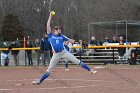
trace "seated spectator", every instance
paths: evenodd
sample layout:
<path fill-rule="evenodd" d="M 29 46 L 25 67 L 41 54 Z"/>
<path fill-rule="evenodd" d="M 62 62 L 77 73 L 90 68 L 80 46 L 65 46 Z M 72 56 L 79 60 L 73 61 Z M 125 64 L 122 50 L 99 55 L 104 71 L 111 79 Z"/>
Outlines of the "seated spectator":
<path fill-rule="evenodd" d="M 125 42 L 125 41 L 123 37 L 124 36 L 120 36 L 119 39 L 119 43 L 121 40 L 124 44 Z"/>
<path fill-rule="evenodd" d="M 73 49 L 76 54 L 74 55 L 77 56 L 81 56 L 84 52 L 84 47 L 88 45 L 85 44 L 85 41 L 81 40 L 78 41 L 80 42 L 76 42 L 72 45 L 75 46 L 81 46 L 81 48 L 75 48 Z"/>
<path fill-rule="evenodd" d="M 126 48 L 124 48 L 120 47 L 119 49 L 118 47 L 119 58 L 122 64 L 121 58 L 122 59 L 124 59 L 124 55 L 126 52 Z M 119 40 L 120 38 L 119 45 L 124 45 L 125 42 L 122 35 L 121 37 L 120 35 Z M 120 63 L 120 62 L 119 61 L 119 63 Z"/>
<path fill-rule="evenodd" d="M 82 40 L 82 48 L 87 48 L 88 46 L 88 45 L 85 40 Z"/>
<path fill-rule="evenodd" d="M 79 45 L 82 47 L 78 49 L 77 54 L 78 55 L 80 55 L 78 56 L 82 55 L 83 51 L 83 40 L 79 40 Z"/>
<path fill-rule="evenodd" d="M 95 46 L 99 45 L 97 41 L 96 40 L 95 36 L 92 36 L 90 41 L 89 44 L 89 45 L 94 46 Z M 90 49 L 88 53 L 86 54 L 88 55 L 92 55 L 96 50 L 97 49 Z"/>
<path fill-rule="evenodd" d="M 109 38 L 107 37 L 106 36 L 104 42 L 106 43 L 110 43 L 111 42 Z"/>
<path fill-rule="evenodd" d="M 97 43 L 95 36 L 92 36 L 90 41 L 89 44 L 90 45 L 97 46 L 98 45 L 98 41 Z"/>
<path fill-rule="evenodd" d="M 125 52 L 126 52 L 126 48 L 118 48 L 119 57 L 120 56 L 124 56 Z M 119 45 L 124 45 L 125 42 L 122 35 L 121 37 L 120 35 L 119 40 Z"/>
<path fill-rule="evenodd" d="M 123 47 L 119 48 L 118 47 L 118 52 L 120 57 L 124 56 L 125 52 L 126 52 L 126 48 L 121 48 Z M 124 45 L 124 42 L 120 41 L 119 44 L 120 45 Z"/>
<path fill-rule="evenodd" d="M 111 43 L 119 43 L 116 37 L 117 36 L 113 36 L 113 39 Z"/>
<path fill-rule="evenodd" d="M 76 57 L 77 53 L 79 50 L 79 48 L 73 48 L 73 52 L 76 53 L 76 54 L 74 54 Z M 79 42 L 75 42 L 73 45 L 73 47 L 80 46 Z"/>
<path fill-rule="evenodd" d="M 83 40 L 79 40 L 79 45 L 82 46 Z"/>

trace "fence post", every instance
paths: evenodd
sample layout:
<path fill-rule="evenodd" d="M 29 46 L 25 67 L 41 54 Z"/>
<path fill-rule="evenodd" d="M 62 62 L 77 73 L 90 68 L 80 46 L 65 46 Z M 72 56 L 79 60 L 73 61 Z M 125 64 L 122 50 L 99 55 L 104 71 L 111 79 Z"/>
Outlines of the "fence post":
<path fill-rule="evenodd" d="M 26 48 L 26 38 L 24 36 L 24 48 Z M 27 66 L 26 55 L 26 49 L 25 52 L 25 66 Z"/>
<path fill-rule="evenodd" d="M 26 38 L 24 36 L 24 48 L 26 48 Z"/>

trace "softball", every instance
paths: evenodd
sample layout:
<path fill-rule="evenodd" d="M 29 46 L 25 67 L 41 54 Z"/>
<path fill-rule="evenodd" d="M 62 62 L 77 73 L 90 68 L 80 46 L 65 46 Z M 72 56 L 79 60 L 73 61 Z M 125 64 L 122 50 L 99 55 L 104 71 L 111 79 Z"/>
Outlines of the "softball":
<path fill-rule="evenodd" d="M 51 15 L 54 16 L 55 15 L 55 11 L 51 11 Z"/>

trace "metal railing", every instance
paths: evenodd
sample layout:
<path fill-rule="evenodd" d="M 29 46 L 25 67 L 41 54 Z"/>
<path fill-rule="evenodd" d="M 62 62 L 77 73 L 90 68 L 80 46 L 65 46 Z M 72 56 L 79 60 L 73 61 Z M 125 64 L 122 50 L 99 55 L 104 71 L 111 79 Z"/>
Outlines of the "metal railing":
<path fill-rule="evenodd" d="M 80 55 L 75 57 L 79 58 L 81 61 L 83 57 L 85 61 L 90 61 L 88 60 L 95 61 L 105 61 L 103 60 L 113 61 L 113 62 L 117 60 L 118 59 L 116 59 L 118 55 L 115 49 L 118 48 L 140 48 L 140 45 L 105 45 L 103 46 L 89 46 L 84 50 L 97 49 L 105 49 L 103 50 L 107 50 L 106 51 L 104 52 L 95 52 L 95 54 L 102 54 L 107 53 L 107 52 L 105 52 L 108 50 L 105 48 L 108 48 L 113 51 L 108 52 L 109 53 L 108 54 L 110 53 L 112 55 L 108 55 L 109 56 L 105 55 L 101 56 L 103 55 L 98 55 L 94 56 L 96 55 L 89 56 L 85 55 L 87 56 L 83 56 L 80 52 Z M 14 48 L 11 50 L 38 50 L 41 48 L 39 47 L 35 47 L 31 48 Z M 80 46 L 73 46 L 70 48 L 74 49 L 79 48 L 79 49 L 83 47 Z M 8 50 L 8 48 L 0 48 L 0 52 L 3 50 Z M 95 59 L 98 57 L 100 59 Z M 105 58 L 107 59 L 102 59 Z"/>

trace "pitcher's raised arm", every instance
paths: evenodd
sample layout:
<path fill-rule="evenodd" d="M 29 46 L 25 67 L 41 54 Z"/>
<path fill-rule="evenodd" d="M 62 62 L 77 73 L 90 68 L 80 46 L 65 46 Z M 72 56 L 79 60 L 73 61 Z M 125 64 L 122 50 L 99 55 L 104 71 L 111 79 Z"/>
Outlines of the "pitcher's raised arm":
<path fill-rule="evenodd" d="M 50 27 L 52 17 L 51 13 L 50 13 L 47 23 L 47 34 L 51 33 L 51 25 Z"/>

